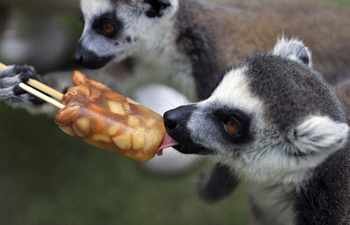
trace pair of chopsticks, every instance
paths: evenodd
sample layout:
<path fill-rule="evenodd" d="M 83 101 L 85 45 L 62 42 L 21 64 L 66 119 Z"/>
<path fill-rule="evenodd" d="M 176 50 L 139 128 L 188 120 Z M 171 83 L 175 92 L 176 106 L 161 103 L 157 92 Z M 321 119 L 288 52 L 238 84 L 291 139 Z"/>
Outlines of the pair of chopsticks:
<path fill-rule="evenodd" d="M 19 86 L 21 88 L 25 91 L 52 105 L 60 109 L 62 109 L 66 106 L 60 102 L 63 100 L 64 95 L 60 92 L 38 81 L 33 79 L 29 79 L 27 83 L 20 83 Z M 0 64 L 0 70 L 3 70 L 7 68 L 7 66 L 1 63 Z"/>

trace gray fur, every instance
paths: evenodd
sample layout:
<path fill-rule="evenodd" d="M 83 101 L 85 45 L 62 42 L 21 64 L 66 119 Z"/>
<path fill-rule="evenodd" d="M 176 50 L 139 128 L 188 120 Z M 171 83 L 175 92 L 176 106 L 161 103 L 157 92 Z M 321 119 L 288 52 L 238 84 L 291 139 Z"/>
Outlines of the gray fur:
<path fill-rule="evenodd" d="M 248 66 L 248 76 L 253 94 L 262 99 L 267 110 L 266 120 L 278 128 L 280 132 L 285 132 L 300 122 L 300 120 L 311 114 L 327 115 L 336 121 L 345 122 L 345 116 L 340 103 L 335 94 L 327 84 L 323 80 L 320 75 L 305 66 L 299 66 L 295 62 L 281 58 L 277 56 L 267 55 L 260 55 L 250 58 L 246 63 Z"/>
<path fill-rule="evenodd" d="M 297 218 L 297 225 L 346 225 L 350 224 L 350 146 L 349 144 L 342 149 L 334 154 L 322 164 L 316 168 L 312 177 L 301 186 L 297 193 L 295 204 L 294 206 Z"/>

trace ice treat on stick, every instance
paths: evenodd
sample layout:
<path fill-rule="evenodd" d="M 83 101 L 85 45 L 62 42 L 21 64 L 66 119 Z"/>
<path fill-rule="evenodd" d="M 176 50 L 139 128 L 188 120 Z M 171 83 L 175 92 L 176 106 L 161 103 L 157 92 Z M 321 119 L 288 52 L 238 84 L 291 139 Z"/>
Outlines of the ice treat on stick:
<path fill-rule="evenodd" d="M 64 132 L 72 136 L 77 137 L 97 147 L 111 151 L 120 153 L 132 159 L 142 161 L 151 159 L 164 148 L 169 147 L 175 144 L 172 140 L 166 133 L 162 117 L 158 114 L 126 97 L 113 91 L 105 85 L 93 80 L 89 80 L 86 76 L 76 70 L 73 75 L 73 85 L 65 95 L 50 87 L 38 81 L 31 79 L 26 83 L 22 83 L 19 85 L 22 89 L 55 106 L 60 109 L 56 116 L 56 122 Z M 0 69 L 4 69 L 4 65 L 0 63 Z"/>
<path fill-rule="evenodd" d="M 107 150 L 116 151 L 135 160 L 148 160 L 154 157 L 158 152 L 166 135 L 163 119 L 161 116 L 128 98 L 113 91 L 106 86 L 96 81 L 87 79 L 82 73 L 75 71 L 73 77 L 74 86 L 70 88 L 63 98 L 62 103 L 66 106 L 60 110 L 56 117 L 56 121 L 63 131 L 70 135 L 84 139 L 86 142 Z"/>

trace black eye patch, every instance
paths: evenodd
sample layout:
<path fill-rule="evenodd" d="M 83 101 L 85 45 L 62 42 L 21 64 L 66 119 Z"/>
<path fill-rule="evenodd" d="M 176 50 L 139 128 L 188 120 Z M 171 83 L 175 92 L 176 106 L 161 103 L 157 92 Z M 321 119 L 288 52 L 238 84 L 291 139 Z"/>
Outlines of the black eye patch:
<path fill-rule="evenodd" d="M 108 38 L 114 38 L 119 34 L 122 29 L 123 25 L 121 21 L 117 18 L 114 12 L 109 12 L 111 13 L 107 13 L 100 16 L 95 19 L 92 25 L 92 27 L 95 32 Z"/>
<path fill-rule="evenodd" d="M 305 55 L 306 56 L 301 56 L 300 59 L 304 64 L 309 65 L 310 61 L 309 57 Z"/>
<path fill-rule="evenodd" d="M 250 129 L 251 117 L 245 113 L 239 110 L 235 109 L 226 108 L 224 107 L 225 108 L 220 108 L 214 111 L 213 115 L 215 116 L 215 119 L 222 132 L 223 136 L 228 140 L 236 144 L 243 144 L 249 142 L 252 138 L 252 134 L 250 133 Z M 237 126 L 237 131 L 233 135 L 229 133 L 231 132 L 227 132 L 227 128 L 226 125 L 233 123 Z"/>

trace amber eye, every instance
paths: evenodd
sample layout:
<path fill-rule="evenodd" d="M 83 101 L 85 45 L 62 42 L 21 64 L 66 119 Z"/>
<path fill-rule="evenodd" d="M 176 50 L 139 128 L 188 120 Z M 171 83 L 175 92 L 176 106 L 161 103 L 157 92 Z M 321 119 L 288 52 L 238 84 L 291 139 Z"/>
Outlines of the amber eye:
<path fill-rule="evenodd" d="M 225 131 L 231 136 L 236 136 L 239 132 L 240 128 L 240 124 L 238 120 L 234 119 L 229 119 L 231 120 L 226 121 L 224 124 Z"/>
<path fill-rule="evenodd" d="M 112 36 L 115 32 L 116 29 L 115 28 L 114 24 L 113 24 L 109 22 L 105 22 L 104 24 L 103 22 L 102 28 L 103 34 L 107 36 Z"/>

